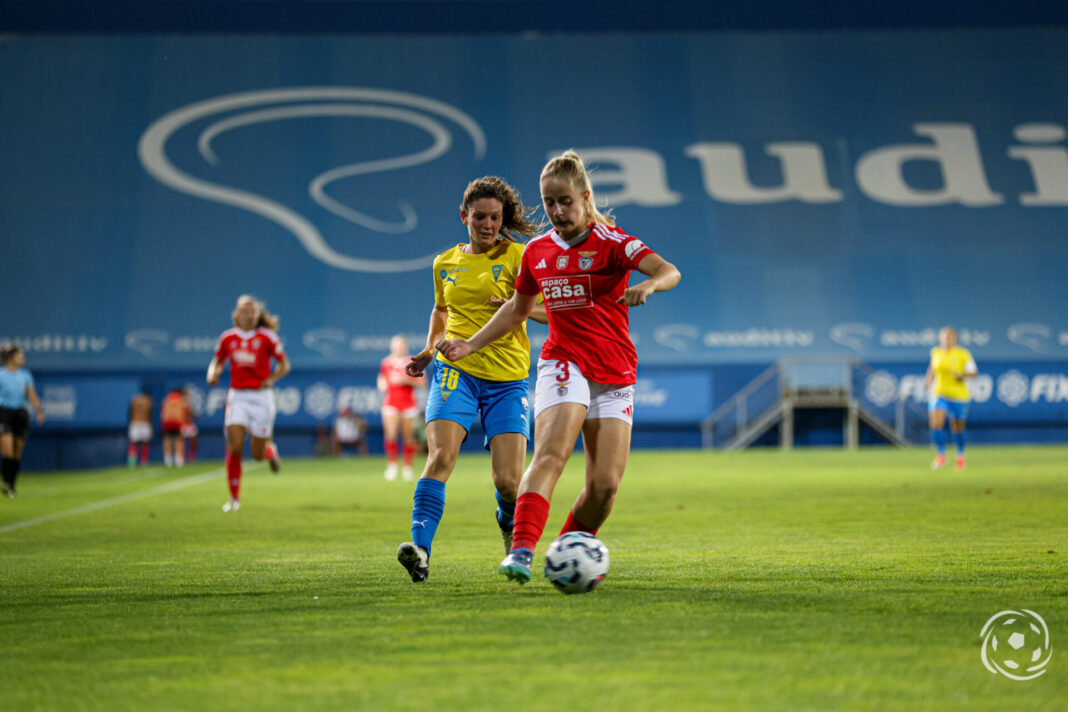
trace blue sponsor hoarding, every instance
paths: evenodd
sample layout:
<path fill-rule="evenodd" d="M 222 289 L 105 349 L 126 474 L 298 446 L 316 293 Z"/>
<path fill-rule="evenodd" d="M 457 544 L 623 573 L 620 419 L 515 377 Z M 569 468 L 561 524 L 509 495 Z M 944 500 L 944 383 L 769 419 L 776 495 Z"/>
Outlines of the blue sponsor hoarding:
<path fill-rule="evenodd" d="M 474 176 L 499 173 L 515 183 L 528 203 L 538 203 L 538 173 L 548 156 L 574 146 L 595 166 L 594 185 L 625 228 L 683 268 L 683 284 L 632 312 L 633 335 L 645 364 L 766 361 L 788 353 L 845 352 L 873 360 L 924 358 L 942 323 L 953 323 L 979 359 L 1056 359 L 1068 356 L 1066 217 L 1068 213 L 1068 98 L 1061 68 L 1068 65 L 1068 30 L 989 31 L 444 37 L 8 36 L 0 40 L 0 132 L 0 213 L 7 268 L 0 283 L 0 339 L 19 341 L 36 369 L 201 368 L 239 293 L 254 292 L 282 316 L 282 333 L 296 368 L 376 365 L 392 333 L 422 334 L 432 302 L 429 263 L 435 254 L 466 238 L 456 210 L 464 186 Z M 573 72 L 574 47 L 582 46 L 582 81 L 559 81 Z"/>

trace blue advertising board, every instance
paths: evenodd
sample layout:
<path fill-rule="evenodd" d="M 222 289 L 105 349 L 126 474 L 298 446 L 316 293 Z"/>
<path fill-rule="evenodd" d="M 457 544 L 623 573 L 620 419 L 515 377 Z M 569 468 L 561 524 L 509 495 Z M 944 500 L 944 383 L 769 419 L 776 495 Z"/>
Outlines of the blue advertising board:
<path fill-rule="evenodd" d="M 681 286 L 632 311 L 632 334 L 645 364 L 768 362 L 786 353 L 842 352 L 873 360 L 921 360 L 947 322 L 981 361 L 1068 358 L 1066 218 L 1068 214 L 1068 99 L 1061 69 L 1068 65 L 1068 31 L 1059 28 L 973 31 L 527 36 L 6 36 L 0 40 L 0 218 L 5 258 L 0 338 L 24 345 L 32 369 L 202 368 L 240 293 L 254 292 L 282 317 L 282 334 L 296 368 L 374 366 L 397 331 L 422 336 L 433 298 L 428 267 L 435 254 L 467 238 L 456 211 L 465 184 L 478 175 L 501 174 L 536 206 L 539 170 L 550 155 L 575 147 L 594 168 L 594 188 L 622 225 L 683 269 Z M 582 47 L 581 81 L 573 78 L 576 47 Z"/>
<path fill-rule="evenodd" d="M 204 372 L 188 370 L 163 374 L 148 372 L 135 376 L 101 376 L 49 374 L 36 379 L 46 417 L 42 430 L 85 430 L 125 428 L 130 398 L 144 388 L 154 399 L 157 409 L 165 393 L 172 388 L 187 388 L 198 424 L 204 429 L 223 428 L 227 390 L 224 384 L 210 388 L 204 381 Z M 296 428 L 307 429 L 332 420 L 340 409 L 346 408 L 363 415 L 372 427 L 381 425 L 380 409 L 382 397 L 376 386 L 376 369 L 356 368 L 296 372 L 286 377 L 274 389 L 277 413 L 276 422 L 279 429 Z M 693 425 L 708 414 L 712 401 L 712 373 L 704 371 L 683 374 L 673 370 L 652 368 L 642 370 L 635 394 L 636 420 L 641 424 L 666 425 Z M 425 403 L 425 389 L 416 389 L 420 404 Z M 533 380 L 527 398 L 534 403 Z"/>

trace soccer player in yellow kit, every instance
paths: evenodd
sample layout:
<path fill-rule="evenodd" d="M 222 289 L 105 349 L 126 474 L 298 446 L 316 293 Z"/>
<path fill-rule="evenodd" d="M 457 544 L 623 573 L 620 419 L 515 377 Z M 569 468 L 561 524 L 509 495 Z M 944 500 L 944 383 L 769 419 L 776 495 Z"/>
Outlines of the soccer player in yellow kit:
<path fill-rule="evenodd" d="M 945 465 L 947 438 L 944 428 L 947 416 L 957 449 L 956 470 L 963 470 L 965 466 L 965 425 L 971 397 L 966 381 L 977 376 L 977 368 L 971 353 L 966 349 L 957 345 L 957 336 L 953 327 L 945 326 L 939 333 L 940 346 L 931 349 L 929 366 L 926 375 L 925 386 L 929 391 L 929 423 L 932 441 L 936 448 L 937 454 L 931 465 L 932 469 L 940 469 Z"/>
<path fill-rule="evenodd" d="M 411 530 L 413 540 L 401 544 L 396 557 L 415 583 L 427 580 L 432 542 L 443 514 L 446 484 L 474 418 L 479 415 L 486 434 L 484 446 L 492 452 L 491 465 L 498 506 L 496 516 L 506 551 L 510 548 L 517 490 L 523 470 L 529 432 L 528 378 L 530 366 L 530 347 L 524 323 L 488 346 L 478 359 L 466 359 L 460 366 L 435 353 L 437 345 L 445 338 L 467 338 L 477 332 L 512 295 L 524 247 L 516 238 L 530 238 L 542 227 L 528 219 L 529 210 L 523 205 L 514 189 L 498 177 L 486 176 L 471 182 L 464 193 L 459 215 L 468 232 L 468 240 L 436 257 L 433 270 L 435 296 L 425 348 L 408 363 L 406 370 L 409 376 L 431 373 L 425 417 L 428 447 L 427 465 L 414 490 Z M 540 305 L 532 318 L 545 323 L 545 308 Z"/>

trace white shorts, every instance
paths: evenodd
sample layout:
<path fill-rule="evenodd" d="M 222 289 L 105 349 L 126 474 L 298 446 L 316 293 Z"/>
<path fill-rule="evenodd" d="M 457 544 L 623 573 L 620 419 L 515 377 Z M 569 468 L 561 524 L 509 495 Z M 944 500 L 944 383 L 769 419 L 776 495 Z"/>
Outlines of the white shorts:
<path fill-rule="evenodd" d="M 224 422 L 225 426 L 236 425 L 245 427 L 252 437 L 264 439 L 272 438 L 276 410 L 273 391 L 269 389 L 259 390 L 232 390 L 228 391 Z"/>
<path fill-rule="evenodd" d="M 153 429 L 150 423 L 138 421 L 130 423 L 128 429 L 128 438 L 130 442 L 139 443 L 151 441 L 153 434 Z"/>
<path fill-rule="evenodd" d="M 402 410 L 394 406 L 386 405 L 381 405 L 381 412 L 383 416 L 400 414 L 399 415 L 404 418 L 414 418 L 419 413 L 419 409 L 418 405 Z"/>
<path fill-rule="evenodd" d="M 571 361 L 539 359 L 538 364 L 534 411 L 535 417 L 546 408 L 563 403 L 577 403 L 587 407 L 586 420 L 605 418 L 616 418 L 633 425 L 634 385 L 613 385 L 599 384 L 589 380 L 582 374 L 578 365 Z"/>

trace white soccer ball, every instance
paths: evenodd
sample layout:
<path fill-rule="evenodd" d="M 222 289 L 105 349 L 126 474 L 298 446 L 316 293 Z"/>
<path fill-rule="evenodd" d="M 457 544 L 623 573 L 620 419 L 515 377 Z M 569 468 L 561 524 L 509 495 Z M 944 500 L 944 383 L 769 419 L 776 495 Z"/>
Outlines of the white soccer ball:
<path fill-rule="evenodd" d="M 603 543 L 591 534 L 583 532 L 569 532 L 562 535 L 550 544 L 547 550 L 544 572 L 549 581 L 559 590 L 568 594 L 589 592 L 598 586 L 605 577 L 609 568 L 609 552 Z"/>

